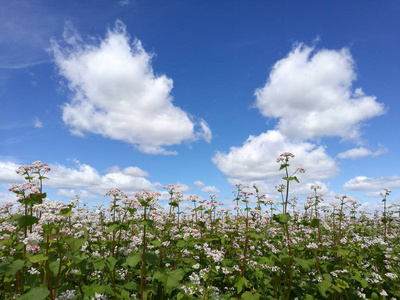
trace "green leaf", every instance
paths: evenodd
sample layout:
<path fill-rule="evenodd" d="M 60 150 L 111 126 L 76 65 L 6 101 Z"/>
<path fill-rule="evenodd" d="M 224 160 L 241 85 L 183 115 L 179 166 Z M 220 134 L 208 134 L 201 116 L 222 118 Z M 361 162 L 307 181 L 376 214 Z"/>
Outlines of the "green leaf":
<path fill-rule="evenodd" d="M 156 247 L 160 247 L 161 246 L 161 242 L 157 239 L 155 239 L 151 241 L 151 244 L 155 246 Z"/>
<path fill-rule="evenodd" d="M 17 298 L 17 300 L 44 300 L 50 293 L 47 287 L 43 286 L 42 286 L 31 289 L 31 290 L 27 293 Z"/>
<path fill-rule="evenodd" d="M 158 265 L 159 261 L 159 259 L 157 255 L 153 253 L 147 252 L 145 254 L 145 261 L 149 262 L 150 264 L 154 266 L 154 265 Z"/>
<path fill-rule="evenodd" d="M 281 170 L 289 166 L 289 164 L 281 164 L 280 167 L 279 171 L 280 170 Z"/>
<path fill-rule="evenodd" d="M 74 212 L 72 211 L 72 207 L 70 204 L 68 207 L 61 209 L 59 215 L 65 216 L 69 216 L 73 214 Z"/>
<path fill-rule="evenodd" d="M 32 225 L 38 223 L 39 219 L 35 217 L 28 215 L 26 216 L 20 216 L 18 219 L 18 224 L 20 228 L 24 228 Z"/>
<path fill-rule="evenodd" d="M 286 223 L 290 220 L 292 219 L 292 218 L 289 213 L 285 213 L 287 214 L 281 214 L 275 215 L 273 216 L 273 220 L 274 220 L 279 223 L 281 224 L 285 224 Z"/>
<path fill-rule="evenodd" d="M 373 292 L 371 295 L 371 299 L 373 300 L 377 299 L 376 300 L 380 299 L 379 295 L 377 293 Z"/>
<path fill-rule="evenodd" d="M 346 249 L 339 248 L 337 251 L 337 254 L 341 256 L 348 256 L 348 255 L 350 252 L 350 250 L 346 250 Z"/>
<path fill-rule="evenodd" d="M 135 267 L 141 260 L 141 254 L 139 253 L 132 253 L 127 257 L 126 261 L 130 267 Z"/>
<path fill-rule="evenodd" d="M 100 271 L 104 269 L 105 265 L 105 260 L 101 259 L 100 259 L 98 260 L 97 260 L 93 262 L 93 266 L 95 270 L 100 270 Z"/>
<path fill-rule="evenodd" d="M 107 261 L 108 264 L 111 268 L 112 269 L 114 268 L 116 263 L 117 263 L 117 258 L 116 260 L 113 256 L 109 256 L 111 257 L 108 257 L 106 261 Z"/>
<path fill-rule="evenodd" d="M 100 285 L 95 283 L 89 286 L 85 285 L 82 288 L 82 289 L 86 296 L 87 295 L 92 296 L 92 297 L 95 296 L 95 293 L 101 294 L 106 293 L 110 295 L 113 295 L 114 293 L 112 287 L 109 285 Z"/>
<path fill-rule="evenodd" d="M 49 264 L 49 268 L 52 273 L 52 274 L 57 275 L 58 273 L 59 268 L 60 264 L 60 261 L 58 260 L 56 261 L 54 261 Z"/>
<path fill-rule="evenodd" d="M 7 276 L 12 276 L 16 274 L 24 265 L 24 261 L 22 260 L 16 260 L 11 263 L 12 264 L 8 263 L 2 264 L 0 267 L 0 271 L 5 270 L 4 274 Z M 1 273 L 3 273 L 2 271 Z"/>
<path fill-rule="evenodd" d="M 244 293 L 243 293 L 241 297 L 242 299 L 249 300 L 258 300 L 260 298 L 260 294 L 258 293 L 253 293 L 249 291 L 248 291 Z"/>
<path fill-rule="evenodd" d="M 153 228 L 153 221 L 151 220 L 143 220 L 137 223 L 140 225 L 143 225 L 149 228 Z"/>
<path fill-rule="evenodd" d="M 244 286 L 247 281 L 248 280 L 244 277 L 240 277 L 238 281 L 236 282 L 234 286 L 237 288 L 237 292 L 240 293 L 243 289 Z"/>
<path fill-rule="evenodd" d="M 311 270 L 311 266 L 312 266 L 310 262 L 306 260 L 298 258 L 296 258 L 294 259 L 297 264 L 301 266 L 304 270 L 308 272 L 309 271 Z"/>
<path fill-rule="evenodd" d="M 122 286 L 126 289 L 131 290 L 136 290 L 138 288 L 138 284 L 136 282 L 132 281 L 130 282 L 129 282 Z"/>
<path fill-rule="evenodd" d="M 360 273 L 358 271 L 354 271 L 355 275 L 350 278 L 354 279 L 360 283 L 363 288 L 369 287 L 367 286 L 369 285 L 368 282 L 362 277 L 361 277 Z"/>
<path fill-rule="evenodd" d="M 176 245 L 176 247 L 181 248 L 185 248 L 186 246 L 186 242 L 183 240 L 179 240 Z"/>
<path fill-rule="evenodd" d="M 109 226 L 108 226 L 106 230 L 106 234 L 107 233 L 115 232 L 120 229 L 120 224 L 113 224 Z"/>
<path fill-rule="evenodd" d="M 315 218 L 311 220 L 310 225 L 311 227 L 315 228 L 319 226 L 320 222 L 321 221 L 317 218 Z"/>
<path fill-rule="evenodd" d="M 29 261 L 33 262 L 31 263 L 36 263 L 48 260 L 49 257 L 47 255 L 43 254 L 38 254 L 40 255 L 36 255 L 29 257 L 28 256 Z"/>
<path fill-rule="evenodd" d="M 137 198 L 137 199 L 142 206 L 145 207 L 149 207 L 150 206 L 148 201 L 145 200 L 141 198 Z"/>
<path fill-rule="evenodd" d="M 85 229 L 84 237 L 78 238 L 78 239 L 73 236 L 64 236 L 63 239 L 70 247 L 72 252 L 75 252 L 80 250 L 85 243 L 87 239 L 87 233 Z"/>
<path fill-rule="evenodd" d="M 160 271 L 155 272 L 153 276 L 156 279 L 162 282 L 164 286 L 166 292 L 169 293 L 180 286 L 180 282 L 185 274 L 183 269 L 178 269 L 173 271 L 168 274 L 161 273 Z"/>
<path fill-rule="evenodd" d="M 345 289 L 349 288 L 349 284 L 346 281 L 339 278 L 338 277 L 335 281 L 336 285 L 340 288 Z"/>
<path fill-rule="evenodd" d="M 32 198 L 33 204 L 41 204 L 43 203 L 43 199 L 45 199 L 47 195 L 45 194 L 47 193 L 39 193 L 37 194 L 31 194 L 30 196 L 31 200 Z"/>
<path fill-rule="evenodd" d="M 323 282 L 318 283 L 318 285 L 317 286 L 319 291 L 323 297 L 327 297 L 326 293 L 328 290 L 332 285 L 331 283 L 325 280 L 321 281 Z"/>
<path fill-rule="evenodd" d="M 179 205 L 179 203 L 177 202 L 170 202 L 169 205 L 173 207 L 178 207 Z"/>

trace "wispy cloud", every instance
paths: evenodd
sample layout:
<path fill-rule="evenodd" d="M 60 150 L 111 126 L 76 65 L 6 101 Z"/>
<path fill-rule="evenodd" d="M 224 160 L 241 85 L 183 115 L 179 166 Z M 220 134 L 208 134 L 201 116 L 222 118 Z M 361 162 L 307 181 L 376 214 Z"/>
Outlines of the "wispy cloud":
<path fill-rule="evenodd" d="M 123 22 L 117 21 L 114 29 L 108 31 L 107 36 L 98 44 L 84 43 L 78 34 L 72 31 L 64 35 L 65 48 L 54 41 L 52 48 L 56 64 L 61 75 L 67 80 L 69 89 L 74 92 L 74 97 L 63 106 L 63 121 L 69 126 L 72 133 L 76 135 L 83 135 L 87 133 L 98 134 L 111 139 L 120 140 L 133 144 L 142 152 L 153 154 L 173 154 L 177 152 L 165 150 L 165 146 L 175 145 L 187 141 L 193 141 L 200 137 L 209 142 L 211 138 L 211 131 L 206 122 L 190 115 L 172 103 L 171 91 L 173 86 L 173 81 L 165 75 L 158 76 L 154 74 L 151 64 L 152 55 L 146 52 L 139 40 L 134 40 L 132 47 Z M 199 131 L 195 132 L 195 126 L 199 127 Z"/>
<path fill-rule="evenodd" d="M 130 0 L 121 0 L 118 2 L 120 6 L 125 7 L 123 6 L 127 6 L 132 2 Z"/>
<path fill-rule="evenodd" d="M 24 69 L 37 66 L 37 65 L 48 64 L 52 62 L 51 60 L 38 60 L 40 61 L 35 61 L 26 63 L 22 63 L 12 64 L 8 65 L 0 64 L 0 69 Z"/>
<path fill-rule="evenodd" d="M 39 118 L 35 117 L 33 121 L 33 124 L 35 128 L 43 128 L 43 124 L 40 120 Z"/>

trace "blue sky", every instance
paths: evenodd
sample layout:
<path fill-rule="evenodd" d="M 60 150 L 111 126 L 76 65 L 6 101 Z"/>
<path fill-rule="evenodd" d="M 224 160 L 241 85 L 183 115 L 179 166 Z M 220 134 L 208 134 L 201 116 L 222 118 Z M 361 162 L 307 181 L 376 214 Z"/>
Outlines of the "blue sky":
<path fill-rule="evenodd" d="M 160 190 L 166 184 L 180 184 L 186 195 L 198 194 L 207 199 L 209 193 L 220 195 L 220 200 L 230 205 L 235 182 L 256 183 L 268 197 L 278 199 L 274 186 L 281 182 L 276 159 L 280 153 L 288 151 L 296 155 L 291 167 L 304 167 L 308 172 L 299 175 L 300 184 L 293 186 L 293 192 L 302 197 L 308 194 L 310 184 L 321 184 L 327 202 L 333 202 L 335 194 L 348 194 L 363 203 L 369 211 L 381 205 L 379 193 L 384 188 L 393 189 L 390 202 L 399 203 L 400 173 L 398 154 L 400 149 L 398 125 L 400 68 L 399 1 L 128 1 L 1 1 L 0 24 L 0 175 L 0 203 L 14 200 L 7 190 L 9 185 L 21 180 L 13 173 L 17 166 L 39 160 L 49 164 L 53 169 L 46 184 L 50 199 L 66 201 L 79 192 L 89 204 L 106 201 L 102 195 L 108 188 L 119 187 L 129 194 L 139 190 Z"/>

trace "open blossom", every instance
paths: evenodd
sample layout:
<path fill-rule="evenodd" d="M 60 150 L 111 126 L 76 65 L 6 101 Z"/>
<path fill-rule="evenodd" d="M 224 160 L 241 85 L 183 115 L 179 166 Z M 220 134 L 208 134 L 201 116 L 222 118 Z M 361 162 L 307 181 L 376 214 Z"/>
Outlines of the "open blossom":
<path fill-rule="evenodd" d="M 11 192 L 23 194 L 28 194 L 26 195 L 32 194 L 36 194 L 40 192 L 40 185 L 39 181 L 35 180 L 33 181 L 20 184 L 14 184 L 10 186 L 8 190 Z"/>
<path fill-rule="evenodd" d="M 40 274 L 40 273 L 36 268 L 32 267 L 28 270 L 28 274 L 29 273 L 33 275 L 36 274 Z"/>
<path fill-rule="evenodd" d="M 27 246 L 26 249 L 28 252 L 37 253 L 39 252 L 41 248 L 39 247 L 41 246 L 35 245 L 33 246 Z"/>
<path fill-rule="evenodd" d="M 26 245 L 33 246 L 37 245 L 43 240 L 43 236 L 36 232 L 33 232 L 29 234 L 28 237 L 23 240 L 23 243 Z"/>
<path fill-rule="evenodd" d="M 58 298 L 60 300 L 67 300 L 74 299 L 76 294 L 76 291 L 74 290 L 66 290 L 66 291 L 60 294 Z"/>
<path fill-rule="evenodd" d="M 280 155 L 277 159 L 277 163 L 286 162 L 291 158 L 293 158 L 296 156 L 289 152 L 285 152 L 281 154 Z"/>
<path fill-rule="evenodd" d="M 36 161 L 29 165 L 30 166 L 26 165 L 20 166 L 16 171 L 17 174 L 25 175 L 30 176 L 33 174 L 31 173 L 36 173 L 40 175 L 40 176 L 50 171 L 51 169 L 47 164 L 43 163 L 40 161 Z"/>
<path fill-rule="evenodd" d="M 386 189 L 386 187 L 383 192 L 380 193 L 381 196 L 389 196 L 392 191 L 390 189 Z"/>
<path fill-rule="evenodd" d="M 125 193 L 123 193 L 120 189 L 116 188 L 108 190 L 105 194 L 105 196 L 113 196 L 115 198 L 124 198 L 126 197 Z"/>
<path fill-rule="evenodd" d="M 289 157 L 294 158 L 295 156 L 295 155 L 289 152 L 285 152 L 279 155 L 282 157 L 289 158 Z"/>
<path fill-rule="evenodd" d="M 323 189 L 320 187 L 322 186 L 317 185 L 311 185 L 310 188 L 310 190 L 314 190 L 315 191 Z"/>
<path fill-rule="evenodd" d="M 165 189 L 169 191 L 170 192 L 174 192 L 172 191 L 176 190 L 180 188 L 180 185 L 179 185 L 169 184 L 171 185 L 167 185 L 163 187 Z"/>
<path fill-rule="evenodd" d="M 295 170 L 300 173 L 305 173 L 306 171 L 306 169 L 299 167 Z"/>

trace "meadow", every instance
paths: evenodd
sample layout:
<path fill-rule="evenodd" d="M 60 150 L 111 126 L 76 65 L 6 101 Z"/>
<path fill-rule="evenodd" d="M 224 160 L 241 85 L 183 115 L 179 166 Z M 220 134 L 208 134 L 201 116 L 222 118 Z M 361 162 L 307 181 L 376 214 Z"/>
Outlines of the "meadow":
<path fill-rule="evenodd" d="M 291 153 L 283 153 L 276 161 L 284 179 L 277 189 L 282 203 L 276 203 L 259 192 L 257 186 L 236 185 L 232 199 L 235 209 L 229 210 L 220 204 L 215 194 L 205 201 L 194 194 L 185 199 L 178 185 L 169 185 L 164 187 L 169 194 L 169 209 L 165 210 L 159 203 L 160 193 L 143 191 L 130 198 L 118 189 L 107 191 L 110 202 L 108 207 L 82 205 L 77 198 L 68 203 L 46 200 L 43 184 L 50 169 L 46 164 L 39 162 L 20 167 L 16 172 L 26 179 L 25 183 L 11 186 L 10 190 L 18 196 L 18 202 L 0 207 L 0 299 L 42 300 L 47 299 L 280 299 L 400 299 L 400 210 L 398 205 L 386 205 L 391 190 L 385 189 L 382 195 L 382 209 L 371 214 L 360 210 L 360 204 L 346 195 L 337 195 L 337 204 L 324 204 L 319 186 L 312 186 L 306 204 L 301 208 L 297 203 L 297 198 L 290 194 L 290 186 L 300 181 L 303 169 L 290 170 Z M 183 207 L 184 203 L 191 203 L 191 208 Z"/>

